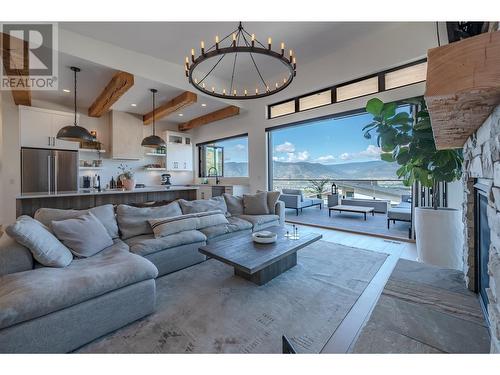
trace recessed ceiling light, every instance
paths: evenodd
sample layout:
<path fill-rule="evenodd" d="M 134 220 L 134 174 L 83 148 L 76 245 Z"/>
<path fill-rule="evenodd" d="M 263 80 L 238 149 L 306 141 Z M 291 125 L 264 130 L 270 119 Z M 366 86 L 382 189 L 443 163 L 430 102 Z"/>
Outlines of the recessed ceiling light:
<path fill-rule="evenodd" d="M 182 117 L 183 115 L 183 113 L 179 113 L 178 116 Z"/>
<path fill-rule="evenodd" d="M 136 107 L 138 105 L 134 103 L 130 105 L 133 107 Z"/>
<path fill-rule="evenodd" d="M 206 107 L 208 105 L 204 103 L 201 104 L 202 107 Z"/>
<path fill-rule="evenodd" d="M 63 92 L 68 93 L 72 92 L 68 89 L 63 89 Z"/>

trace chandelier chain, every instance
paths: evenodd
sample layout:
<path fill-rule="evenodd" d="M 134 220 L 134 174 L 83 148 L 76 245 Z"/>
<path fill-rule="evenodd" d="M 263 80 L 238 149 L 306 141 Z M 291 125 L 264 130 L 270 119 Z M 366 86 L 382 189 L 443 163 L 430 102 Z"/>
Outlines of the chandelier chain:
<path fill-rule="evenodd" d="M 235 74 L 236 64 L 238 53 L 235 53 L 235 55 L 233 63 L 232 73 L 230 87 L 230 94 L 233 90 L 233 86 L 234 78 Z M 236 40 L 236 44 L 237 46 L 240 40 L 241 30 L 242 29 L 238 29 L 238 32 Z"/>
<path fill-rule="evenodd" d="M 250 52 L 249 54 L 258 74 L 266 89 L 269 87 L 265 81 L 256 63 L 252 53 Z M 249 45 L 247 40 L 246 39 L 244 35 L 243 36 L 244 40 L 247 46 Z"/>
<path fill-rule="evenodd" d="M 201 84 L 210 74 L 217 66 L 226 55 L 227 54 L 223 54 L 216 63 L 210 70 L 199 82 Z"/>

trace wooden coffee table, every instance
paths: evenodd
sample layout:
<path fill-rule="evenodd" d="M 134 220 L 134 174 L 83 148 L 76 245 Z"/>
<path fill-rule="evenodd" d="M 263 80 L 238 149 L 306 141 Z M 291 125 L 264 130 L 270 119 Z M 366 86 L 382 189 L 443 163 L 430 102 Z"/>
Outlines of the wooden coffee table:
<path fill-rule="evenodd" d="M 344 211 L 347 212 L 361 213 L 365 216 L 364 217 L 365 222 L 367 218 L 367 213 L 371 213 L 373 217 L 374 215 L 374 208 L 372 207 L 357 206 L 345 205 L 335 205 L 337 206 L 329 207 L 329 216 L 331 216 L 331 211 L 339 211 L 340 213 Z"/>
<path fill-rule="evenodd" d="M 251 234 L 246 234 L 215 242 L 200 248 L 199 252 L 211 258 L 216 259 L 233 267 L 235 275 L 242 277 L 259 285 L 263 285 L 284 272 L 293 267 L 297 264 L 297 251 L 310 244 L 321 239 L 322 235 L 314 233 L 299 233 L 300 238 L 296 240 L 289 239 L 285 237 L 286 231 L 283 227 L 272 227 L 264 229 L 277 233 L 278 237 L 277 242 L 270 244 L 260 244 L 253 242 Z"/>

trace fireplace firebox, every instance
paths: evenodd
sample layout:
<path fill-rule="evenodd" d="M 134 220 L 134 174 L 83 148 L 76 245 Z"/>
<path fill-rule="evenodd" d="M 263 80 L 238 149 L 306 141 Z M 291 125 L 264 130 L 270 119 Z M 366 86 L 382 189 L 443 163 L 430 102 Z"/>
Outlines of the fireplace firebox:
<path fill-rule="evenodd" d="M 488 267 L 490 243 L 490 230 L 487 213 L 488 205 L 488 200 L 487 191 L 489 191 L 489 187 L 478 183 L 474 184 L 475 194 L 475 213 L 474 217 L 475 239 L 475 281 L 476 279 L 475 291 L 479 294 L 481 303 L 485 316 L 488 317 L 487 308 L 489 302 L 486 290 L 489 286 L 489 280 Z"/>

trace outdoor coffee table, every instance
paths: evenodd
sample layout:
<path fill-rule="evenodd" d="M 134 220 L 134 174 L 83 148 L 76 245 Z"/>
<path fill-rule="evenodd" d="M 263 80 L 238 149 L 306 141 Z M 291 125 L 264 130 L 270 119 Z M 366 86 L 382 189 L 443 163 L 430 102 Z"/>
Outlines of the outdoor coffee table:
<path fill-rule="evenodd" d="M 215 242 L 200 248 L 199 252 L 209 257 L 220 261 L 233 267 L 235 275 L 242 277 L 259 285 L 263 285 L 279 275 L 293 267 L 297 264 L 297 251 L 312 243 L 321 239 L 322 235 L 314 233 L 299 233 L 300 238 L 295 240 L 284 237 L 286 233 L 286 228 L 276 226 L 264 229 L 277 233 L 278 237 L 276 242 L 271 244 L 260 244 L 253 242 L 251 234 L 246 234 Z"/>
<path fill-rule="evenodd" d="M 367 218 L 367 213 L 371 213 L 373 217 L 374 215 L 374 208 L 372 207 L 357 206 L 345 205 L 335 205 L 337 206 L 329 207 L 329 215 L 331 218 L 331 211 L 348 212 L 361 213 L 365 216 L 364 217 L 365 222 Z"/>

